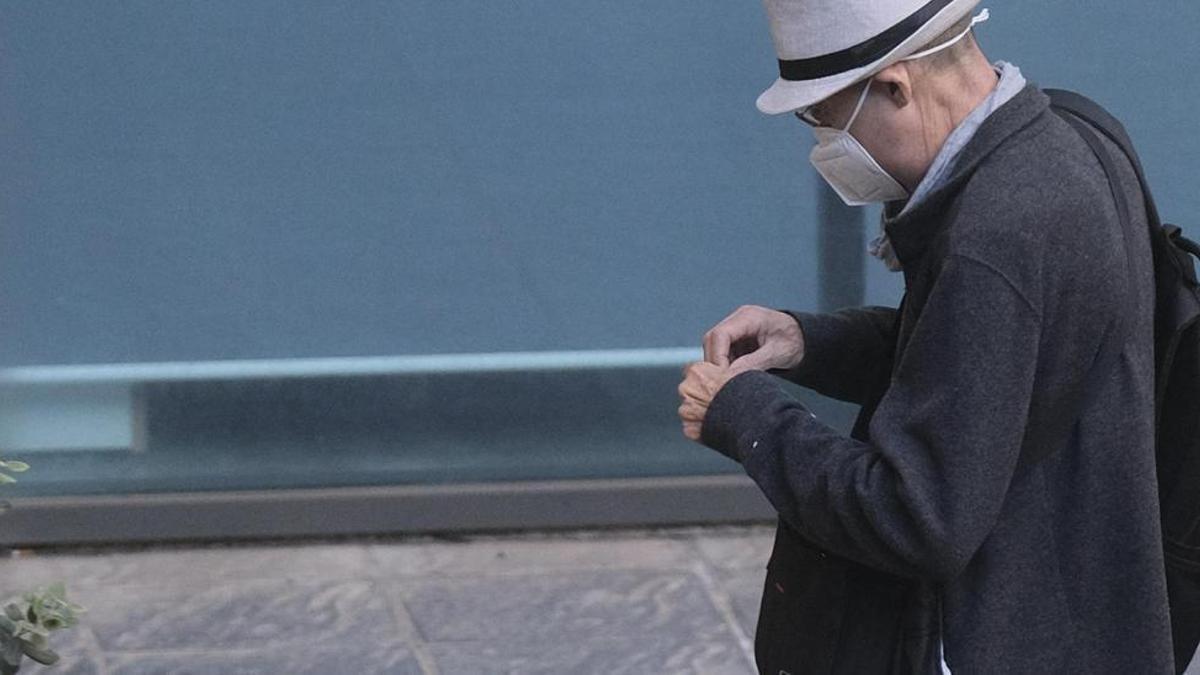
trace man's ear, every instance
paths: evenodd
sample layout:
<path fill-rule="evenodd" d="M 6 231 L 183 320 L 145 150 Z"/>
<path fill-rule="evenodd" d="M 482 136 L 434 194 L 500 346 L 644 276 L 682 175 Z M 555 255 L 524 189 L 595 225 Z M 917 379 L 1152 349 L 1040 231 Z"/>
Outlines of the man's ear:
<path fill-rule="evenodd" d="M 874 80 L 882 85 L 885 92 L 896 107 L 901 109 L 913 100 L 912 93 L 912 78 L 907 63 L 901 62 L 890 65 L 875 75 Z"/>

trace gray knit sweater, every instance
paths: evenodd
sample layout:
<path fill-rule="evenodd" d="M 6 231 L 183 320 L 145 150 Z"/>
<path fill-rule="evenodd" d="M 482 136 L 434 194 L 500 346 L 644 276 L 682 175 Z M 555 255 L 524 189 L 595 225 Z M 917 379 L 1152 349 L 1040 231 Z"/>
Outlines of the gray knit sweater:
<path fill-rule="evenodd" d="M 954 673 L 1168 673 L 1172 667 L 1153 452 L 1152 262 L 1139 189 L 1127 162 L 1120 162 L 1135 218 L 1134 270 L 1127 269 L 1124 239 L 1107 181 L 1097 160 L 1077 133 L 1049 110 L 1047 97 L 1032 85 L 990 116 L 961 155 L 949 180 L 914 209 L 886 222 L 887 232 L 904 267 L 906 293 L 901 308 L 856 308 L 825 315 L 793 313 L 803 328 L 808 352 L 794 371 L 746 372 L 729 381 L 713 400 L 702 430 L 703 443 L 740 462 L 780 514 L 780 531 L 772 561 L 800 545 L 910 581 L 921 590 L 911 604 L 937 608 L 947 663 Z M 1070 432 L 1047 438 L 1071 393 L 1080 389 L 1104 339 L 1122 339 L 1120 358 Z M 776 375 L 863 407 L 851 438 L 825 425 L 779 386 Z M 1018 459 L 1038 443 L 1053 443 L 1053 454 L 1032 465 Z M 827 639 L 845 641 L 855 626 L 832 625 Z M 1132 314 L 1115 302 L 1128 287 L 1136 300 Z M 808 610 L 835 623 L 847 617 L 816 605 Z M 840 659 L 856 646 L 841 644 Z"/>

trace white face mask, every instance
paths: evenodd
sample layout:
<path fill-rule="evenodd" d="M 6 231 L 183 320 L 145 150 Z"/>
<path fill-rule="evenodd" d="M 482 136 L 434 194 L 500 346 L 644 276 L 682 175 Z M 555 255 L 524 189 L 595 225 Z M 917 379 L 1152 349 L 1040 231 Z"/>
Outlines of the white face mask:
<path fill-rule="evenodd" d="M 849 131 L 861 110 L 870 90 L 869 80 L 845 128 L 817 127 L 813 129 L 818 142 L 810 154 L 810 162 L 848 206 L 857 206 L 908 198 L 909 192 L 886 171 L 878 163 Z"/>
<path fill-rule="evenodd" d="M 813 129 L 818 142 L 810 154 L 810 160 L 815 168 L 848 206 L 855 206 L 905 199 L 910 196 L 909 191 L 884 169 L 849 131 L 864 105 L 871 88 L 869 79 L 845 128 L 817 127 Z M 961 34 L 938 46 L 907 57 L 904 61 L 919 59 L 944 50 L 964 38 L 973 26 L 988 19 L 988 10 L 984 9 Z"/>

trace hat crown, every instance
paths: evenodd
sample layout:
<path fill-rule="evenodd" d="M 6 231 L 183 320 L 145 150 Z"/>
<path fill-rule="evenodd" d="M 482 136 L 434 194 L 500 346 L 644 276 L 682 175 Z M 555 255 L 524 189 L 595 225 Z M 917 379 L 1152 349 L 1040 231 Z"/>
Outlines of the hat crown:
<path fill-rule="evenodd" d="M 764 0 L 778 59 L 779 79 L 756 100 L 759 110 L 769 114 L 777 114 L 809 106 L 917 52 L 969 13 L 982 0 Z"/>
<path fill-rule="evenodd" d="M 877 36 L 927 5 L 928 0 L 764 0 L 772 38 L 778 58 L 782 60 L 808 59 L 841 51 Z"/>

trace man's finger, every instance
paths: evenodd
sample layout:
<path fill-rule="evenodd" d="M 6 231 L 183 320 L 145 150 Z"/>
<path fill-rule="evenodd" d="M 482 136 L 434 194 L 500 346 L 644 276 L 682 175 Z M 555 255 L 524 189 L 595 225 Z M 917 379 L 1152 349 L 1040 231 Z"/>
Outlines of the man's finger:
<path fill-rule="evenodd" d="M 686 387 L 683 391 L 679 393 L 679 398 L 683 400 L 684 404 L 690 401 L 699 406 L 704 407 L 704 410 L 708 410 L 706 403 L 707 396 L 702 388 L 698 388 Z"/>
<path fill-rule="evenodd" d="M 704 351 L 705 361 L 725 368 L 729 363 L 729 350 L 731 339 L 726 322 L 723 321 L 705 335 Z"/>
<path fill-rule="evenodd" d="M 706 409 L 692 399 L 688 399 L 681 404 L 678 410 L 678 414 L 682 421 L 702 422 L 706 413 Z"/>
<path fill-rule="evenodd" d="M 682 398 L 688 398 L 701 400 L 708 396 L 700 376 L 689 374 L 680 384 L 678 388 L 678 392 Z"/>

